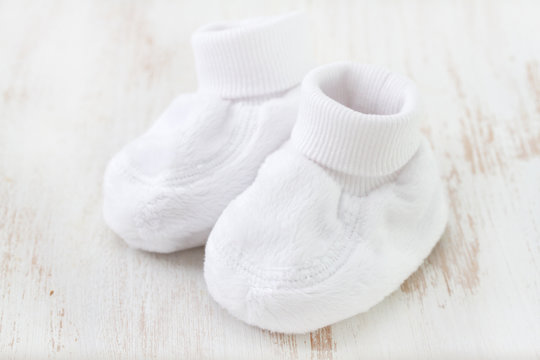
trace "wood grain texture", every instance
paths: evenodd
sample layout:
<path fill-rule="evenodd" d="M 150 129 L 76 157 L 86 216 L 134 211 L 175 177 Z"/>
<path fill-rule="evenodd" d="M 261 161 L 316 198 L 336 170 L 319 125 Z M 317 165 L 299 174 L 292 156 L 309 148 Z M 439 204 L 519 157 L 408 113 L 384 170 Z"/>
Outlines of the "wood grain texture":
<path fill-rule="evenodd" d="M 145 358 L 313 359 L 384 358 L 540 358 L 540 30 L 538 1 L 284 1 L 80 1 L 55 0 L 47 1 L 0 1 L 0 358 Z M 425 118 L 422 129 L 435 151 L 448 192 L 450 219 L 444 236 L 424 265 L 387 299 L 368 312 L 310 334 L 298 336 L 271 333 L 245 325 L 221 310 L 208 296 L 202 274 L 203 248 L 167 255 L 154 255 L 129 249 L 105 227 L 101 213 L 102 176 L 107 160 L 124 144 L 145 130 L 176 93 L 195 90 L 196 82 L 189 40 L 194 28 L 211 21 L 277 13 L 304 8 L 312 20 L 314 54 L 319 64 L 345 59 L 385 66 L 414 78 L 423 96 Z"/>

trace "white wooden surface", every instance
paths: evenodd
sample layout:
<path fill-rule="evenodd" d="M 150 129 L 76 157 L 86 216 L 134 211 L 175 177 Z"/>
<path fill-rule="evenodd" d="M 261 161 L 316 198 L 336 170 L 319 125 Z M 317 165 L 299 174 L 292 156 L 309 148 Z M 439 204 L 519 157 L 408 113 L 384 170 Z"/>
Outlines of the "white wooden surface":
<path fill-rule="evenodd" d="M 67 1 L 0 1 L 0 358 L 228 358 L 233 359 L 420 358 L 540 358 L 540 26 L 538 1 L 263 1 Z M 161 257 L 129 249 L 105 227 L 101 214 L 101 181 L 106 162 L 122 145 L 145 130 L 176 93 L 195 90 L 196 82 L 189 38 L 195 27 L 211 21 L 277 13 L 306 8 L 313 23 L 314 51 L 319 64 L 346 59 L 384 65 L 413 77 L 423 94 L 426 119 L 423 128 L 439 158 L 442 177 L 448 186 L 451 212 L 447 233 L 423 267 L 386 300 L 368 312 L 305 336 L 291 336 L 258 330 L 233 319 L 209 298 L 202 276 L 203 248 Z"/>

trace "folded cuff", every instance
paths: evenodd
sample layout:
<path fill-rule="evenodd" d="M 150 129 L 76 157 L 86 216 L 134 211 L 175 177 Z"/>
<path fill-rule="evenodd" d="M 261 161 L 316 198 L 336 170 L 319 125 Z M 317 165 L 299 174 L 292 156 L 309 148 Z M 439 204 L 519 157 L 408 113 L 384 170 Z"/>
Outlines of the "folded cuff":
<path fill-rule="evenodd" d="M 377 66 L 348 63 L 337 63 L 320 67 L 310 72 L 304 80 L 302 87 L 302 96 L 298 119 L 291 136 L 291 143 L 309 158 L 331 169 L 355 176 L 381 176 L 388 175 L 398 170 L 410 160 L 419 147 L 421 136 L 419 131 L 417 111 L 417 94 L 415 86 L 409 79 Z"/>
<path fill-rule="evenodd" d="M 296 12 L 280 16 L 257 18 L 234 22 L 224 22 L 211 24 L 203 27 L 196 31 L 192 38 L 196 68 L 199 85 L 199 91 L 214 93 L 226 98 L 253 96 L 269 94 L 286 90 L 300 83 L 310 66 L 308 44 L 307 20 L 305 14 Z"/>

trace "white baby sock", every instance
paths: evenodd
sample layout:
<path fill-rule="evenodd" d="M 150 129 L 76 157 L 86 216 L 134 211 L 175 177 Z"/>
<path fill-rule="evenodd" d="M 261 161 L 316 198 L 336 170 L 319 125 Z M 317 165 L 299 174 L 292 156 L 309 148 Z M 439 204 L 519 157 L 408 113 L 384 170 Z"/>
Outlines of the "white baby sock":
<path fill-rule="evenodd" d="M 425 259 L 440 237 L 446 224 L 447 208 L 433 153 L 419 132 L 417 110 L 417 94 L 413 83 L 408 79 L 375 66 L 338 63 L 317 68 L 308 74 L 303 83 L 299 116 L 290 141 L 266 159 L 252 185 L 228 205 L 214 227 L 206 246 L 205 277 L 209 291 L 215 300 L 236 317 L 250 324 L 269 330 L 290 333 L 308 332 L 365 311 L 396 289 Z"/>
<path fill-rule="evenodd" d="M 212 227 L 226 205 L 252 182 L 263 160 L 288 139 L 297 114 L 300 90 L 298 85 L 309 68 L 307 45 L 307 27 L 305 15 L 296 13 L 283 16 L 214 24 L 203 27 L 194 34 L 192 41 L 199 84 L 196 94 L 183 95 L 176 99 L 148 132 L 129 144 L 112 159 L 106 171 L 104 182 L 104 216 L 108 225 L 131 246 L 153 252 L 171 252 L 204 244 Z"/>

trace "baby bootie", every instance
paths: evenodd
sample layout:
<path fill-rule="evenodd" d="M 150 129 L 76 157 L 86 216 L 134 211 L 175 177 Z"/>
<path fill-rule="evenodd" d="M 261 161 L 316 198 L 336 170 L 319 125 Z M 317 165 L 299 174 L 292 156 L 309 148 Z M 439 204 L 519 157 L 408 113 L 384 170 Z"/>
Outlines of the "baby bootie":
<path fill-rule="evenodd" d="M 303 333 L 323 327 L 367 310 L 393 291 L 418 268 L 441 236 L 447 220 L 447 207 L 434 156 L 427 142 L 418 131 L 417 94 L 413 83 L 408 79 L 375 66 L 338 63 L 314 69 L 303 81 L 299 115 L 289 142 L 266 159 L 252 185 L 228 205 L 214 227 L 207 244 L 204 271 L 209 292 L 217 302 L 233 315 L 249 324 L 273 331 L 292 333 Z"/>
<path fill-rule="evenodd" d="M 212 227 L 226 205 L 252 182 L 263 160 L 288 139 L 297 116 L 300 90 L 298 85 L 309 68 L 307 45 L 307 23 L 304 15 L 295 13 L 283 16 L 252 19 L 243 21 L 212 24 L 199 29 L 192 37 L 199 87 L 197 93 L 179 96 L 146 133 L 123 148 L 109 163 L 104 180 L 104 217 L 109 227 L 133 247 L 149 251 L 167 253 L 204 244 Z"/>

